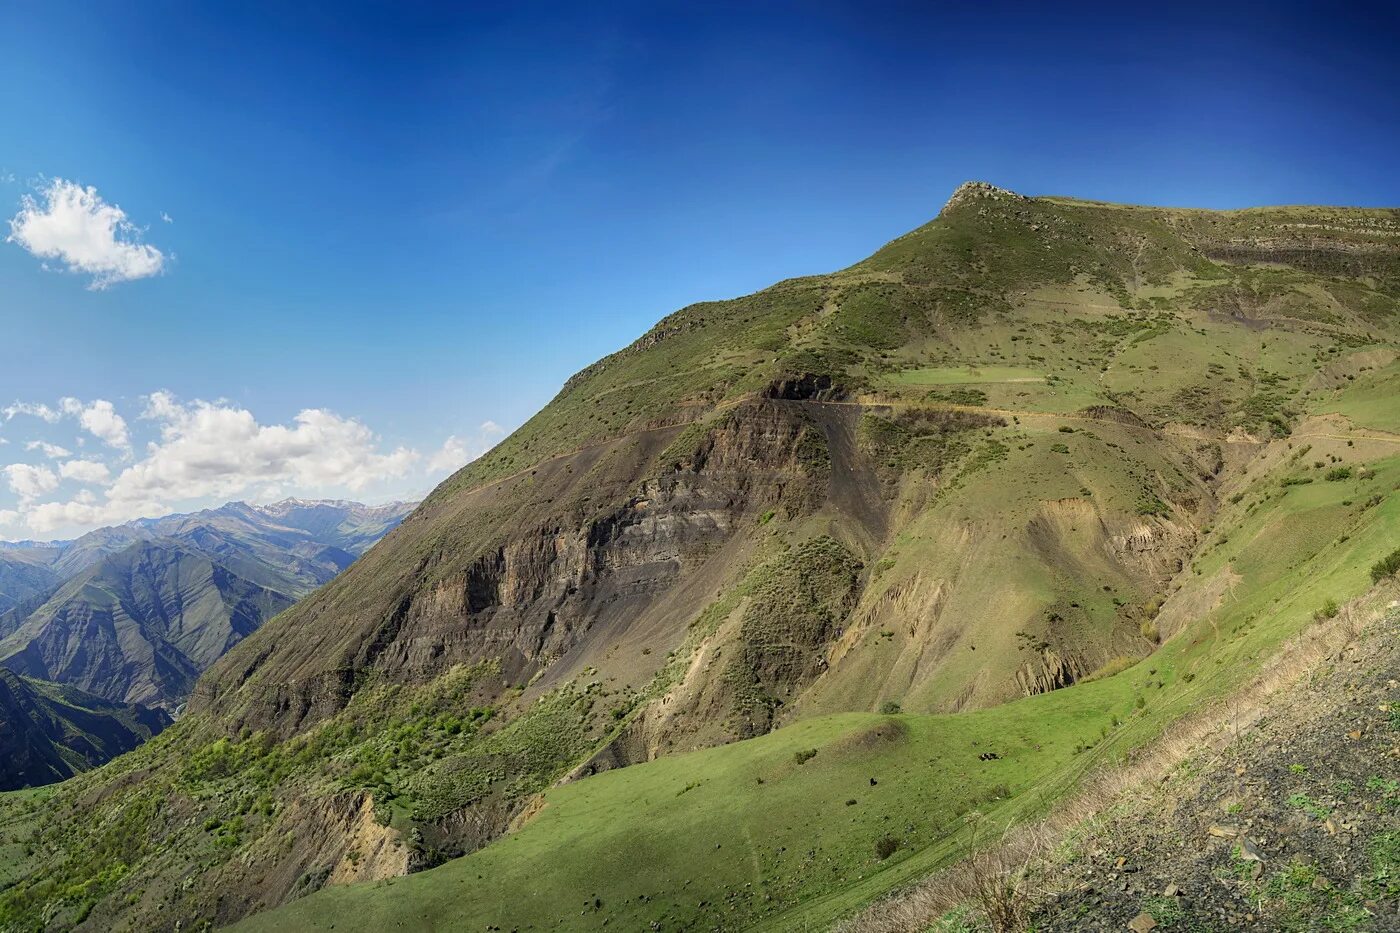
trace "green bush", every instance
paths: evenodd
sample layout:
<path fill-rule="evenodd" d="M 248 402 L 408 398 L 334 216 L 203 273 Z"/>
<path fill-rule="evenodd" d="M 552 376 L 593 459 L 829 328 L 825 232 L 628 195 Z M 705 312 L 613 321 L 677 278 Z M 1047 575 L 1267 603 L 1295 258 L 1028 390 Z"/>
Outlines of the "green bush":
<path fill-rule="evenodd" d="M 1394 576 L 1400 569 L 1400 548 L 1398 548 L 1372 566 L 1371 575 L 1373 582 L 1378 583 L 1383 579 L 1389 576 Z"/>
<path fill-rule="evenodd" d="M 1334 467 L 1325 474 L 1325 480 L 1334 482 L 1346 480 L 1352 477 L 1354 471 L 1349 467 Z"/>

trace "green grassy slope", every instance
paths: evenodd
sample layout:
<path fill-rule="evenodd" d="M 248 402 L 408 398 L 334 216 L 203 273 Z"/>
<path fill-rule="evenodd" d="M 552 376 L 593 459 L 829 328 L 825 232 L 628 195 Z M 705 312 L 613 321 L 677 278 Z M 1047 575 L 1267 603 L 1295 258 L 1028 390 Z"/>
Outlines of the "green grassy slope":
<path fill-rule="evenodd" d="M 971 630 L 946 680 L 964 688 L 987 658 L 988 614 L 1021 600 L 1035 605 L 1077 588 L 1030 574 L 1038 565 L 1013 535 L 1030 523 L 1097 524 L 1106 512 L 1171 516 L 1190 534 L 1185 565 L 1159 593 L 1139 580 L 1116 580 L 1107 592 L 1092 572 L 1102 539 L 1065 533 L 1055 568 L 1078 579 L 1079 623 L 1127 627 L 1128 670 L 981 711 L 937 716 L 816 716 L 759 739 L 607 773 L 546 792 L 544 809 L 516 834 L 462 860 L 407 878 L 324 892 L 248 924 L 270 929 L 281 923 L 367 928 L 388 917 L 420 929 L 468 917 L 510 928 L 595 928 L 603 924 L 811 928 L 958 854 L 973 833 L 963 822 L 974 810 L 995 824 L 1039 812 L 1085 772 L 1150 741 L 1179 715 L 1228 691 L 1282 640 L 1306 625 L 1329 599 L 1345 600 L 1370 585 L 1368 567 L 1400 539 L 1400 437 L 1390 436 L 1386 399 L 1400 392 L 1391 370 L 1395 305 L 1384 287 L 1359 300 L 1348 284 L 1289 267 L 1217 265 L 1170 241 L 1156 225 L 1200 227 L 1205 214 L 1143 211 L 1117 236 L 1138 236 L 1133 255 L 1106 278 L 1101 251 L 1065 266 L 1005 261 L 1018 247 L 930 228 L 896 242 L 867 264 L 946 281 L 960 274 L 926 264 L 929 237 L 989 253 L 974 288 L 996 270 L 1005 306 L 983 306 L 977 326 L 920 338 L 903 315 L 871 313 L 822 328 L 882 348 L 843 373 L 861 383 L 873 426 L 869 443 L 901 484 L 910 467 L 939 457 L 947 447 L 883 426 L 896 413 L 943 407 L 1005 415 L 989 465 L 959 473 L 950 491 L 911 503 L 907 484 L 896 501 L 910 515 L 891 539 L 861 605 L 894 601 L 921 576 L 945 581 L 967 572 L 966 604 L 941 607 Z M 832 670 L 801 702 L 810 715 L 897 699 L 908 709 L 946 707 L 952 699 L 935 679 L 911 690 L 931 633 L 875 623 L 854 628 Z M 1066 202 L 1070 220 L 1101 233 L 1124 209 Z M 1271 215 L 1251 212 L 1221 219 L 1242 236 Z M 978 303 L 939 293 L 934 313 L 953 316 Z M 897 740 L 860 741 L 882 723 L 900 723 Z M 831 361 L 841 352 L 811 333 L 800 338 Z M 874 846 L 886 834 L 901 842 L 894 855 L 880 859 Z M 969 558 L 966 529 L 993 544 Z M 1178 502 L 1194 495 L 1214 504 L 1191 511 Z M 1008 757 L 980 762 L 982 748 Z"/>
<path fill-rule="evenodd" d="M 1292 475 L 1288 458 L 1252 489 L 1275 500 L 1267 511 L 1242 504 L 1217 527 L 1230 540 L 1207 556 L 1172 598 L 1192 602 L 1227 568 L 1238 577 L 1232 598 L 1201 614 L 1150 657 L 1113 676 L 973 713 L 939 716 L 836 715 L 806 720 L 762 738 L 611 772 L 546 792 L 544 808 L 524 828 L 489 848 L 425 873 L 363 886 L 332 888 L 244 924 L 247 929 L 379 929 L 392 921 L 412 930 L 439 928 L 466 921 L 515 929 L 594 929 L 606 922 L 633 929 L 657 921 L 663 930 L 710 926 L 810 929 L 835 919 L 868 899 L 957 855 L 973 834 L 967 817 L 982 814 L 984 835 L 1008 820 L 1036 814 L 1089 769 L 1130 754 L 1183 714 L 1240 684 L 1278 642 L 1305 627 L 1328 599 L 1345 600 L 1370 586 L 1369 566 L 1400 541 L 1400 455 L 1369 461 L 1370 479 L 1282 486 Z M 894 855 L 881 859 L 875 846 L 887 836 L 899 843 Z"/>
<path fill-rule="evenodd" d="M 199 683 L 195 713 L 149 746 L 67 786 L 60 800 L 101 799 L 95 824 L 45 801 L 47 855 L 0 895 L 0 919 L 46 915 L 98 929 L 232 921 L 334 881 L 367 880 L 479 849 L 440 867 L 369 887 L 330 886 L 252 924 L 372 929 L 390 915 L 410 927 L 550 927 L 820 924 L 963 851 L 974 810 L 994 825 L 1041 811 L 1086 771 L 1150 741 L 1180 713 L 1223 693 L 1319 607 L 1370 586 L 1369 565 L 1396 545 L 1397 440 L 1387 430 L 1398 328 L 1397 212 L 1288 209 L 1223 214 L 1030 199 L 974 186 L 960 190 L 939 218 L 847 270 L 676 312 L 636 343 L 574 377 L 551 405 L 495 450 L 442 485 L 413 516 L 342 576 L 244 642 Z M 345 807 L 373 810 L 375 828 L 307 816 Z M 660 756 L 657 760 L 551 787 L 563 776 Z M 772 735 L 681 755 L 772 726 Z"/>
<path fill-rule="evenodd" d="M 1235 250 L 1238 237 L 1285 239 L 1298 224 L 1333 215 L 1292 209 L 1228 214 L 1112 206 L 1016 197 L 969 187 L 958 194 L 937 220 L 891 243 L 866 261 L 836 274 L 792 280 L 746 298 L 690 306 L 666 318 L 637 342 L 576 375 L 554 401 L 498 447 L 441 485 L 377 553 L 229 659 L 195 703 L 258 728 L 271 716 L 258 699 L 292 681 L 325 680 L 330 694 L 344 659 L 359 654 L 385 620 L 426 590 L 455 586 L 463 567 L 499 546 L 510 516 L 526 510 L 533 522 L 577 521 L 531 482 L 534 473 L 583 449 L 611 452 L 657 426 L 695 423 L 793 373 L 829 379 L 849 395 L 937 404 L 971 398 L 1005 411 L 1073 413 L 1098 405 L 1123 405 L 1157 426 L 1179 421 L 1213 430 L 1283 431 L 1297 412 L 1295 400 L 1315 369 L 1361 346 L 1387 346 L 1394 336 L 1397 268 L 1391 242 L 1396 212 L 1344 211 L 1330 230 L 1339 254 L 1357 248 L 1364 276 L 1335 281 L 1303 268 L 1254 267 L 1211 261 L 1210 253 Z M 992 368 L 1042 374 L 1044 382 L 929 387 L 907 381 L 940 369 Z M 1327 321 L 1285 314 L 1304 301 L 1328 307 Z M 268 650 L 284 631 L 306 632 L 295 649 Z M 599 494 L 584 514 L 604 512 L 609 499 Z"/>

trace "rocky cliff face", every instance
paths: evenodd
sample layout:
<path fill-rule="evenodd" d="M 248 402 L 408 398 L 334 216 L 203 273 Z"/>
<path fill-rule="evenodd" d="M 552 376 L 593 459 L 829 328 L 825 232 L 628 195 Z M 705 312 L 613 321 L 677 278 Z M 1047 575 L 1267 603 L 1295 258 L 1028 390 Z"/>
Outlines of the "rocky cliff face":
<path fill-rule="evenodd" d="M 344 678 L 345 662 L 410 683 L 424 683 L 459 664 L 496 660 L 506 685 L 536 681 L 540 690 L 563 682 L 615 646 L 651 640 L 659 651 L 608 665 L 637 686 L 653 673 L 669 643 L 682 633 L 694 607 L 667 599 L 675 593 L 724 582 L 746 534 L 767 509 L 803 514 L 821 502 L 826 481 L 825 439 L 800 408 L 760 400 L 737 407 L 712 424 L 666 427 L 556 460 L 472 493 L 452 516 L 450 548 L 410 565 L 381 592 L 340 619 L 354 628 L 324 631 L 317 646 L 288 659 L 274 652 L 276 629 L 256 639 L 202 683 L 193 702 L 196 710 L 230 711 L 251 727 L 286 731 L 333 713 L 349 699 L 354 681 Z"/>

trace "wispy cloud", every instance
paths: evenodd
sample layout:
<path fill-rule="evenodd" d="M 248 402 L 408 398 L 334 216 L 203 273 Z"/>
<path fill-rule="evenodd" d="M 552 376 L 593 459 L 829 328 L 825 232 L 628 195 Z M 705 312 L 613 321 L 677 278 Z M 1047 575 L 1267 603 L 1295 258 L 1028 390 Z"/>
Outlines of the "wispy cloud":
<path fill-rule="evenodd" d="M 26 415 L 39 418 L 49 423 L 55 423 L 59 421 L 63 414 L 60 410 L 41 403 L 27 403 L 17 401 L 3 408 L 3 413 L 7 420 L 12 419 L 19 415 Z"/>
<path fill-rule="evenodd" d="M 29 441 L 25 446 L 25 449 L 31 451 L 37 450 L 43 453 L 46 458 L 53 459 L 57 459 L 70 456 L 72 452 L 63 447 L 43 441 Z"/>
<path fill-rule="evenodd" d="M 27 194 L 22 200 L 20 211 L 9 221 L 10 231 L 7 241 L 19 245 L 40 259 L 58 261 L 67 272 L 92 276 L 89 289 L 102 290 L 114 284 L 159 275 L 165 267 L 166 255 L 154 246 L 140 242 L 142 231 L 128 220 L 126 213 L 118 206 L 105 201 L 93 188 L 55 177 L 36 197 Z"/>

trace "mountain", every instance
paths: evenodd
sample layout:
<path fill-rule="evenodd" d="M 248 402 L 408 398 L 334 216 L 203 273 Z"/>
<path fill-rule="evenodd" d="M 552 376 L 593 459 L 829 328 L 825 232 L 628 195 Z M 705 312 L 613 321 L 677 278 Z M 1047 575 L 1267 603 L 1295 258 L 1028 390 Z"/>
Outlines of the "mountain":
<path fill-rule="evenodd" d="M 197 681 L 186 716 L 159 741 L 67 784 L 30 819 L 53 848 L 0 895 L 0 919 L 43 917 L 92 929 L 248 922 L 251 929 L 449 927 L 822 928 L 948 863 L 1162 741 L 1190 711 L 1228 703 L 1288 641 L 1325 618 L 1368 619 L 1397 595 L 1389 556 L 1400 538 L 1400 210 L 1295 207 L 1216 212 L 1029 197 L 975 182 L 959 188 L 934 220 L 841 272 L 790 280 L 745 298 L 692 305 L 569 380 L 551 403 L 492 451 L 442 484 L 398 527 L 335 579 L 240 642 Z M 152 807 L 163 809 L 117 847 L 129 874 L 105 881 L 97 828 Z"/>
<path fill-rule="evenodd" d="M 306 500 L 290 498 L 269 505 L 248 507 L 238 502 L 227 507 L 231 509 L 242 507 L 269 521 L 304 531 L 317 540 L 336 547 L 358 556 L 400 523 L 417 503 L 395 502 L 377 506 L 369 506 L 347 500 Z"/>
<path fill-rule="evenodd" d="M 250 582 L 171 538 L 136 543 L 95 563 L 66 583 L 0 644 L 0 665 L 27 676 L 68 684 L 110 700 L 175 708 L 181 704 L 199 673 L 266 620 L 294 603 L 293 598 Z"/>
<path fill-rule="evenodd" d="M 0 662 L 32 676 L 68 683 L 112 700 L 180 708 L 199 673 L 268 618 L 337 575 L 410 509 L 403 502 L 373 508 L 350 502 L 287 501 L 264 507 L 235 503 L 196 513 L 166 516 L 98 530 L 58 545 L 18 547 L 0 552 L 0 581 L 7 596 L 0 613 Z"/>
<path fill-rule="evenodd" d="M 101 764 L 151 738 L 171 723 L 169 717 L 161 711 L 107 701 L 74 688 L 34 680 L 0 667 L 0 791 L 37 786 L 62 780 Z"/>
<path fill-rule="evenodd" d="M 5 613 L 53 586 L 59 577 L 50 564 L 50 549 L 35 549 L 0 551 L 0 613 Z"/>
<path fill-rule="evenodd" d="M 218 508 L 134 521 L 125 525 L 102 528 L 63 544 L 51 564 L 58 575 L 65 578 L 138 541 L 162 537 L 176 538 L 207 551 L 212 558 L 244 561 L 243 571 L 262 582 L 301 595 L 322 584 L 399 523 L 414 508 L 412 503 L 397 502 L 375 507 L 339 500 L 305 500 L 287 499 L 264 507 L 234 501 Z"/>

